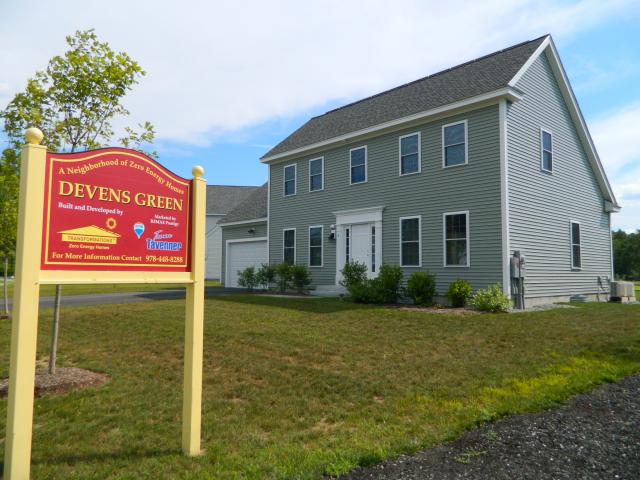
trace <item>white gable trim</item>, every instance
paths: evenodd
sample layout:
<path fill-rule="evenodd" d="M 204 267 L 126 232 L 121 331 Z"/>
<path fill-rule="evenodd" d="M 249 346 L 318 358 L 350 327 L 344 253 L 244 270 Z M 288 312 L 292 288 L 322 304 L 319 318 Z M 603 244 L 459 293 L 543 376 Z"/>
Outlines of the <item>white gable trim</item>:
<path fill-rule="evenodd" d="M 613 192 L 584 119 L 552 38 L 548 35 L 541 44 L 508 84 L 512 88 L 516 88 L 517 83 L 544 51 L 548 60 L 575 126 L 577 132 L 606 201 L 613 205 L 613 211 L 619 211 L 620 207 Z"/>

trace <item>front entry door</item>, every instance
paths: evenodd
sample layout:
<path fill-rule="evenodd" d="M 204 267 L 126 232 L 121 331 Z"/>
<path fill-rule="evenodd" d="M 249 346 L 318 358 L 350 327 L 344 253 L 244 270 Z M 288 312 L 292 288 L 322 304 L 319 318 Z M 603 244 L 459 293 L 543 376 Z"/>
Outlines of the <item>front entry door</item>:
<path fill-rule="evenodd" d="M 374 254 L 375 245 L 372 243 L 375 236 L 374 224 L 368 223 L 363 224 L 350 225 L 347 239 L 348 245 L 348 260 L 351 262 L 358 262 L 366 265 L 368 277 L 375 276 L 376 267 Z"/>

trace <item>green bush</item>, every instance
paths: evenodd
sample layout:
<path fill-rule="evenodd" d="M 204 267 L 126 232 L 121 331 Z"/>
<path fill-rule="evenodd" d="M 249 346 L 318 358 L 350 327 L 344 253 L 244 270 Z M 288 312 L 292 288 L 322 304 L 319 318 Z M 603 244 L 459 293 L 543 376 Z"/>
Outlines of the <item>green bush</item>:
<path fill-rule="evenodd" d="M 246 268 L 242 271 L 238 271 L 238 285 L 246 288 L 249 292 L 253 291 L 258 283 L 257 281 L 255 267 L 251 266 Z"/>
<path fill-rule="evenodd" d="M 500 283 L 491 285 L 486 289 L 483 289 L 476 292 L 472 299 L 471 304 L 474 309 L 486 312 L 507 312 L 511 306 L 511 302 L 507 295 L 503 293 L 502 287 Z"/>
<path fill-rule="evenodd" d="M 381 265 L 379 269 L 378 276 L 370 282 L 373 290 L 373 303 L 396 303 L 402 294 L 401 287 L 403 276 L 402 270 L 399 266 L 391 265 Z"/>
<path fill-rule="evenodd" d="M 346 264 L 341 271 L 342 277 L 343 277 L 340 283 L 343 286 L 350 292 L 350 287 L 354 285 L 360 285 L 367 282 L 367 267 L 364 263 L 356 262 L 351 262 Z"/>
<path fill-rule="evenodd" d="M 281 292 L 285 292 L 288 288 L 292 277 L 291 270 L 291 266 L 287 263 L 281 263 L 275 266 L 275 272 L 277 280 L 278 285 Z"/>
<path fill-rule="evenodd" d="M 471 296 L 472 290 L 471 285 L 466 280 L 458 279 L 450 284 L 446 295 L 449 301 L 453 307 L 457 308 L 465 306 L 469 300 Z"/>
<path fill-rule="evenodd" d="M 291 281 L 293 285 L 298 293 L 304 293 L 305 289 L 311 282 L 311 276 L 309 271 L 306 266 L 302 265 L 294 265 L 290 267 Z"/>
<path fill-rule="evenodd" d="M 390 303 L 396 303 L 401 294 L 401 290 L 402 272 L 399 266 L 381 265 L 377 278 L 371 280 L 367 279 L 367 268 L 364 263 L 353 262 L 345 265 L 341 272 L 344 279 L 339 283 L 346 287 L 352 300 L 359 303 L 375 303 L 379 304 Z"/>
<path fill-rule="evenodd" d="M 266 290 L 268 290 L 270 286 L 275 280 L 276 274 L 276 270 L 274 266 L 267 264 L 262 264 L 260 268 L 256 274 L 256 278 L 257 284 L 262 286 Z"/>
<path fill-rule="evenodd" d="M 429 306 L 433 304 L 433 298 L 436 292 L 436 276 L 427 272 L 414 272 L 409 278 L 407 284 L 407 294 L 413 301 L 414 305 L 424 305 Z"/>

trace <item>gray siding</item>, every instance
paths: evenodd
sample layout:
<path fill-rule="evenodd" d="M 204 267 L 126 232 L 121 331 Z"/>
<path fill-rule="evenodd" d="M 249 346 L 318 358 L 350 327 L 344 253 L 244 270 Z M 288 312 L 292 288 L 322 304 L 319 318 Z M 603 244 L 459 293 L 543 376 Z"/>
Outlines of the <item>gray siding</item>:
<path fill-rule="evenodd" d="M 220 280 L 221 276 L 221 256 L 222 252 L 221 239 L 222 238 L 221 229 L 218 223 L 224 216 L 222 215 L 206 215 L 206 243 L 205 250 L 206 254 L 205 261 L 206 265 L 205 272 L 205 278 L 213 280 Z"/>
<path fill-rule="evenodd" d="M 226 244 L 227 240 L 250 239 L 252 238 L 267 237 L 267 223 L 263 221 L 258 223 L 229 226 L 220 225 L 222 232 L 222 244 L 221 267 L 221 280 L 223 283 L 226 276 Z M 247 231 L 253 228 L 256 232 L 252 234 Z"/>
<path fill-rule="evenodd" d="M 308 226 L 324 225 L 324 267 L 310 268 L 314 285 L 334 285 L 336 269 L 336 243 L 327 239 L 330 225 L 336 221 L 332 212 L 358 208 L 384 206 L 383 218 L 382 263 L 399 264 L 399 216 L 422 215 L 422 270 L 429 270 L 437 275 L 439 292 L 444 292 L 451 281 L 459 277 L 469 280 L 476 289 L 501 280 L 501 233 L 498 106 L 496 105 L 360 142 L 351 143 L 316 154 L 270 166 L 270 263 L 282 262 L 283 228 L 296 228 L 297 263 L 308 265 Z M 470 268 L 443 267 L 443 212 L 470 210 Z M 442 169 L 442 125 L 464 119 L 468 120 L 469 165 Z M 421 131 L 422 173 L 399 177 L 398 136 Z M 349 148 L 368 145 L 368 180 L 366 184 L 349 185 Z M 323 191 L 309 192 L 308 160 L 320 156 L 325 158 L 325 187 Z M 283 198 L 283 166 L 297 162 L 297 195 Z M 405 268 L 408 275 L 420 268 Z"/>
<path fill-rule="evenodd" d="M 610 275 L 611 269 L 610 258 L 609 215 L 603 211 L 603 197 L 546 57 L 543 53 L 533 64 L 517 85 L 524 93 L 524 99 L 508 108 L 508 144 L 510 243 L 511 250 L 521 250 L 527 257 L 528 275 L 526 286 L 529 297 L 597 293 L 597 277 Z M 553 132 L 554 165 L 552 174 L 540 170 L 540 128 Z M 571 270 L 570 220 L 581 222 L 582 250 L 582 270 Z"/>

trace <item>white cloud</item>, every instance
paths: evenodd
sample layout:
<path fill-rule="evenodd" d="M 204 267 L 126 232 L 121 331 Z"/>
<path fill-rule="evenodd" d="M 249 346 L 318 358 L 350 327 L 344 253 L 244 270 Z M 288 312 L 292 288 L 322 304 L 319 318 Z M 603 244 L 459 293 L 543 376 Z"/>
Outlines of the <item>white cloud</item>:
<path fill-rule="evenodd" d="M 615 176 L 625 167 L 635 161 L 640 161 L 640 148 L 637 141 L 639 132 L 638 127 L 640 123 L 640 103 L 628 106 L 616 111 L 602 116 L 591 123 L 590 129 L 600 156 L 605 163 L 608 173 Z"/>
<path fill-rule="evenodd" d="M 83 0 L 60 0 L 50 5 L 33 0 L 13 1 L 0 7 L 0 83 L 9 86 L 0 93 L 0 105 L 6 102 L 37 69 L 43 69 L 51 56 L 64 50 L 64 36 L 78 29 L 94 27 L 100 37 L 119 50 L 127 50 L 147 71 L 147 75 L 126 100 L 134 121 L 149 120 L 156 124 L 159 138 L 205 145 L 236 130 L 275 118 L 292 116 L 332 100 L 344 101 L 371 94 L 505 46 L 552 31 L 562 38 L 602 21 L 638 0 L 584 0 L 562 5 L 550 0 L 490 0 L 483 2 L 399 0 L 390 4 L 384 0 L 304 2 L 294 0 L 217 2 L 204 1 L 176 2 L 110 0 L 108 4 Z"/>
<path fill-rule="evenodd" d="M 630 230 L 640 229 L 640 147 L 638 143 L 638 125 L 640 125 L 640 104 L 635 104 L 623 108 L 603 116 L 591 123 L 591 133 L 600 157 L 607 172 L 617 198 L 622 207 L 622 211 L 613 217 L 615 227 Z"/>

